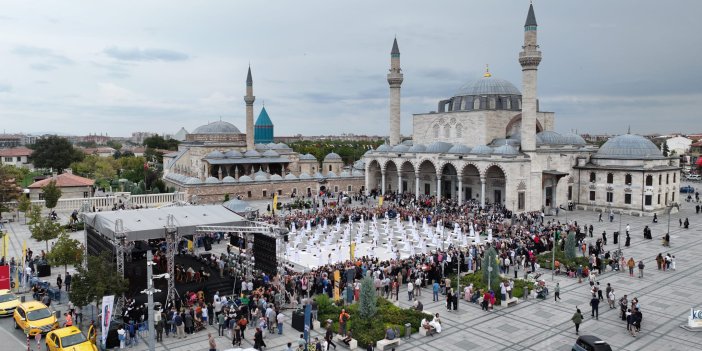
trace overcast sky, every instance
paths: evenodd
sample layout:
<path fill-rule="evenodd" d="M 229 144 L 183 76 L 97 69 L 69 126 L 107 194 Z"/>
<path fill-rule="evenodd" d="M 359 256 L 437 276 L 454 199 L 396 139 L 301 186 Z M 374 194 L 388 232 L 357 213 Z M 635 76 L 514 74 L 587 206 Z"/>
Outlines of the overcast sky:
<path fill-rule="evenodd" d="M 112 136 L 127 136 L 136 131 L 174 133 L 182 127 L 190 131 L 202 124 L 222 118 L 245 131 L 245 81 L 247 65 L 252 63 L 256 118 L 264 102 L 278 136 L 352 133 L 388 135 L 388 87 L 386 79 L 393 36 L 398 38 L 404 76 L 402 88 L 402 134 L 412 134 L 412 114 L 435 110 L 439 99 L 450 97 L 461 85 L 480 78 L 487 63 L 494 77 L 507 79 L 521 89 L 521 73 L 517 58 L 523 39 L 523 28 L 529 2 L 524 1 L 252 1 L 0 1 L 0 119 L 4 132 L 53 132 L 65 134 L 107 133 Z M 702 39 L 702 1 L 556 1 L 538 0 L 534 3 L 543 58 L 539 68 L 538 85 L 541 109 L 556 112 L 556 130 L 598 133 L 624 133 L 629 125 L 635 133 L 702 131 Z"/>

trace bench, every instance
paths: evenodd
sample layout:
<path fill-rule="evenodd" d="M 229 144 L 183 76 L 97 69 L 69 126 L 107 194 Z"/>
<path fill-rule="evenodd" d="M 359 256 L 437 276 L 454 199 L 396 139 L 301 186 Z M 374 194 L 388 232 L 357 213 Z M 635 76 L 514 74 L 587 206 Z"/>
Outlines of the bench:
<path fill-rule="evenodd" d="M 502 300 L 501 303 L 501 307 L 510 307 L 514 306 L 518 303 L 518 299 L 515 297 L 511 297 L 513 298 L 509 298 L 506 300 Z"/>
<path fill-rule="evenodd" d="M 338 334 L 335 337 L 336 344 L 342 346 L 347 347 L 351 350 L 353 350 L 357 349 L 358 345 L 358 344 L 357 340 L 352 338 L 349 342 L 348 346 L 343 342 L 344 338 L 342 335 Z"/>
<path fill-rule="evenodd" d="M 384 350 L 388 346 L 394 345 L 395 346 L 399 346 L 401 342 L 399 338 L 397 338 L 392 340 L 384 339 L 377 341 L 376 346 L 379 350 Z"/>

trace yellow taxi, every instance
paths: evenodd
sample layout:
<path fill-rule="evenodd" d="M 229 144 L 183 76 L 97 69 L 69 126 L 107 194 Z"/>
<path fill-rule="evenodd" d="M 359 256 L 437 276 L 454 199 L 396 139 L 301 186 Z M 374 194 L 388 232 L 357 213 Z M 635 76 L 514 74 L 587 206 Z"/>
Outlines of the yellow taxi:
<path fill-rule="evenodd" d="M 16 308 L 20 303 L 20 299 L 16 296 L 9 290 L 3 288 L 0 292 L 0 316 L 11 316 L 14 312 Z"/>
<path fill-rule="evenodd" d="M 87 339 L 80 329 L 74 326 L 62 328 L 49 332 L 46 336 L 46 350 L 51 351 L 97 351 L 97 347 Z"/>
<path fill-rule="evenodd" d="M 52 310 L 42 303 L 37 301 L 30 301 L 18 305 L 13 314 L 15 328 L 20 329 L 31 336 L 35 336 L 37 333 L 45 334 L 59 327 L 58 322 Z"/>

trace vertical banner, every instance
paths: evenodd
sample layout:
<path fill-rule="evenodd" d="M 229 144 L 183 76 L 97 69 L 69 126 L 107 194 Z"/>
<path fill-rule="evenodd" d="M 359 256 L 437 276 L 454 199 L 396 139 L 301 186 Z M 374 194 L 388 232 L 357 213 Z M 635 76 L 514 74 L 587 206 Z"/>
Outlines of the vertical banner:
<path fill-rule="evenodd" d="M 380 207 L 382 207 L 384 199 L 384 197 L 383 196 L 379 196 L 378 201 L 379 204 L 377 205 Z"/>
<path fill-rule="evenodd" d="M 2 265 L 4 266 L 0 266 L 0 290 L 4 290 L 5 289 L 9 290 L 11 288 L 10 279 L 10 266 L 8 265 Z"/>
<path fill-rule="evenodd" d="M 26 273 L 26 269 L 25 265 L 26 260 L 27 250 L 26 240 L 23 240 L 22 250 L 21 267 L 19 267 L 18 271 L 21 270 L 22 272 L 22 286 L 29 286 L 29 277 Z M 20 284 L 18 281 L 17 285 L 19 286 Z"/>
<path fill-rule="evenodd" d="M 349 250 L 350 248 L 350 259 L 351 261 L 355 261 L 355 256 L 356 244 L 355 242 L 351 242 L 350 245 Z"/>
<path fill-rule="evenodd" d="M 3 239 L 3 243 L 2 256 L 6 258 L 8 257 L 8 252 L 9 236 L 9 232 L 4 232 Z"/>
<path fill-rule="evenodd" d="M 341 279 L 340 278 L 340 272 L 339 270 L 335 270 L 333 274 L 334 282 L 333 288 L 334 286 L 333 293 L 333 297 L 334 301 L 336 301 L 340 300 L 340 287 L 341 289 L 340 283 Z"/>
<path fill-rule="evenodd" d="M 304 337 L 305 341 L 309 343 L 310 330 L 311 322 L 311 303 L 310 305 L 309 303 L 305 305 L 304 316 Z"/>
<path fill-rule="evenodd" d="M 273 200 L 272 211 L 271 213 L 274 214 L 277 208 L 278 198 L 278 194 L 279 193 L 275 192 Z"/>
<path fill-rule="evenodd" d="M 102 301 L 101 314 L 101 327 L 102 331 L 101 340 L 101 344 L 105 345 L 109 330 L 110 325 L 110 321 L 112 317 L 113 308 L 114 302 L 114 294 L 109 296 L 104 296 Z"/>

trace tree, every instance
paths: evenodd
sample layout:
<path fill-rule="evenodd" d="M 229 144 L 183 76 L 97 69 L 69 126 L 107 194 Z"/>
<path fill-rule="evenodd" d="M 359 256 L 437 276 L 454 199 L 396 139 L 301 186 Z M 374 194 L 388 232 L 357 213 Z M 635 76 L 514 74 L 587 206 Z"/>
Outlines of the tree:
<path fill-rule="evenodd" d="M 67 265 L 73 265 L 77 266 L 81 264 L 83 259 L 83 247 L 79 240 L 71 239 L 67 233 L 62 232 L 59 236 L 55 244 L 47 256 L 49 263 L 53 266 L 64 266 L 65 273 L 67 270 Z"/>
<path fill-rule="evenodd" d="M 370 320 L 376 315 L 377 311 L 377 298 L 373 281 L 370 277 L 366 277 L 362 279 L 361 283 L 359 307 L 358 309 L 360 317 L 365 320 Z"/>
<path fill-rule="evenodd" d="M 49 168 L 56 169 L 60 173 L 72 163 L 82 160 L 84 156 L 83 152 L 74 148 L 70 142 L 65 138 L 54 136 L 38 139 L 36 143 L 32 146 L 34 150 L 31 157 L 36 168 Z"/>
<path fill-rule="evenodd" d="M 576 238 L 575 232 L 571 231 L 567 234 L 567 236 L 565 242 L 565 256 L 570 260 L 572 260 L 576 258 L 577 243 Z"/>
<path fill-rule="evenodd" d="M 669 156 L 670 151 L 668 146 L 667 141 L 663 141 L 662 148 L 662 152 L 665 157 Z"/>
<path fill-rule="evenodd" d="M 46 245 L 46 252 L 49 252 L 48 241 L 55 239 L 64 232 L 63 226 L 57 221 L 52 220 L 47 217 L 41 216 L 41 207 L 34 205 L 36 206 L 32 206 L 32 211 L 30 215 L 30 222 L 29 227 L 32 238 L 38 241 L 45 241 Z"/>
<path fill-rule="evenodd" d="M 77 273 L 73 275 L 71 290 L 71 301 L 78 306 L 85 306 L 91 303 L 100 301 L 105 295 L 120 295 L 127 291 L 129 283 L 117 270 L 114 259 L 109 251 L 104 251 L 98 256 L 89 255 L 87 259 L 87 267 L 80 265 L 75 266 Z"/>
<path fill-rule="evenodd" d="M 56 180 L 51 180 L 48 184 L 42 187 L 42 191 L 44 195 L 45 203 L 46 207 L 50 209 L 55 208 L 59 200 L 62 195 L 62 191 L 56 184 Z"/>
<path fill-rule="evenodd" d="M 0 218 L 2 218 L 2 212 L 8 212 L 12 209 L 7 204 L 12 201 L 17 200 L 21 193 L 21 189 L 19 183 L 22 179 L 17 177 L 21 176 L 12 170 L 13 166 L 2 166 L 0 169 Z"/>
<path fill-rule="evenodd" d="M 164 139 L 162 136 L 156 135 L 144 139 L 143 145 L 148 148 L 155 149 L 159 149 L 175 151 L 178 149 L 179 141 L 174 139 Z"/>
<path fill-rule="evenodd" d="M 224 202 L 228 202 L 230 199 L 230 194 L 226 193 L 228 194 L 225 194 L 224 198 Z"/>
<path fill-rule="evenodd" d="M 28 197 L 23 195 L 22 197 L 21 195 L 18 201 L 18 211 L 25 213 L 25 225 L 28 211 L 31 209 L 31 201 Z"/>
<path fill-rule="evenodd" d="M 499 263 L 497 259 L 497 253 L 493 247 L 490 247 L 485 251 L 482 263 L 481 268 L 483 272 L 483 281 L 487 286 L 489 281 L 491 286 L 489 287 L 496 291 L 498 290 L 496 288 L 499 284 L 500 279 L 499 270 Z M 492 272 L 489 271 L 488 267 L 492 267 Z"/>

